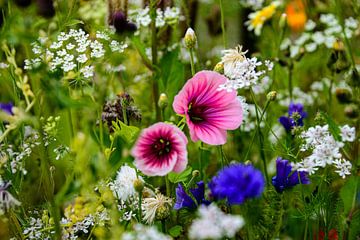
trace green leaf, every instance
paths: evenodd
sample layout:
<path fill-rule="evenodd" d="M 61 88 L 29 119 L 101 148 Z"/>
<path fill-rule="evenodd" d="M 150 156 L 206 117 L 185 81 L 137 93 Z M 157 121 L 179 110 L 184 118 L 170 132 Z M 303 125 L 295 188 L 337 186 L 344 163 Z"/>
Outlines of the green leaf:
<path fill-rule="evenodd" d="M 67 26 L 71 26 L 79 24 L 82 24 L 83 26 L 84 22 L 82 21 L 77 19 L 73 19 L 69 21 L 64 25 Z"/>
<path fill-rule="evenodd" d="M 341 132 L 337 123 L 327 114 L 323 112 L 321 114 L 325 119 L 329 127 L 329 130 L 330 132 L 337 141 L 341 141 L 341 137 L 340 134 Z"/>
<path fill-rule="evenodd" d="M 136 136 L 137 136 L 140 130 L 140 129 L 134 126 L 128 126 L 122 122 L 120 121 L 116 122 L 113 122 L 114 131 L 115 135 L 120 137 L 126 142 L 130 144 L 134 142 L 136 140 Z"/>
<path fill-rule="evenodd" d="M 178 225 L 176 225 L 169 229 L 169 233 L 172 237 L 176 237 L 180 236 L 180 235 L 183 230 L 182 226 Z"/>
<path fill-rule="evenodd" d="M 340 196 L 344 204 L 344 210 L 345 214 L 348 214 L 349 210 L 350 211 L 354 204 L 356 200 L 356 197 L 359 192 L 360 182 L 360 177 L 356 176 L 351 176 L 342 188 L 340 192 Z"/>
<path fill-rule="evenodd" d="M 188 178 L 188 177 L 192 172 L 192 168 L 189 166 L 186 170 L 181 173 L 175 173 L 173 172 L 169 173 L 168 177 L 170 182 L 174 183 L 185 182 Z"/>

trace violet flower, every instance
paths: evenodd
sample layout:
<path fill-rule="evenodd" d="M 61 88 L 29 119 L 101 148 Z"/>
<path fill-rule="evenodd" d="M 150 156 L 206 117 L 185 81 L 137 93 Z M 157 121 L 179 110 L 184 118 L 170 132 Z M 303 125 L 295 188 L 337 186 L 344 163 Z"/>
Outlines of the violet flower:
<path fill-rule="evenodd" d="M 177 188 L 176 189 L 176 202 L 173 209 L 178 210 L 184 208 L 192 209 L 196 209 L 198 205 L 203 204 L 207 205 L 211 203 L 204 198 L 205 190 L 205 185 L 203 181 L 198 181 L 200 182 L 196 183 L 197 187 L 195 188 L 190 188 L 189 191 L 192 195 L 196 201 L 196 204 L 194 201 L 186 192 L 183 186 L 179 183 Z"/>
<path fill-rule="evenodd" d="M 276 167 L 277 171 L 276 175 L 272 179 L 272 183 L 275 188 L 277 192 L 281 193 L 282 192 L 286 189 L 288 189 L 298 184 L 308 184 L 311 182 L 308 178 L 308 173 L 304 171 L 292 171 L 292 169 L 291 165 L 288 160 L 282 159 L 280 156 L 276 161 Z"/>
<path fill-rule="evenodd" d="M 260 170 L 256 169 L 252 165 L 248 165 L 237 163 L 238 164 L 233 164 L 222 169 L 212 180 L 209 184 L 211 191 L 212 196 L 216 199 L 227 199 L 227 202 L 231 205 L 242 204 L 246 199 L 252 198 L 259 197 L 262 193 L 264 189 L 265 183 L 264 177 Z"/>

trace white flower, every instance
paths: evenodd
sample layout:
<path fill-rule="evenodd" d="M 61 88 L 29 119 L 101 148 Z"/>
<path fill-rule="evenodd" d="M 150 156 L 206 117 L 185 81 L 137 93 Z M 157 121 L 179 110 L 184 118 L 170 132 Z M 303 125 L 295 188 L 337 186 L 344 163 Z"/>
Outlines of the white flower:
<path fill-rule="evenodd" d="M 3 212 L 10 209 L 11 208 L 16 206 L 20 206 L 21 204 L 16 198 L 11 195 L 7 190 L 11 185 L 11 182 L 7 182 L 7 183 L 2 180 L 1 175 L 0 178 L 0 212 Z"/>
<path fill-rule="evenodd" d="M 308 52 L 314 52 L 316 50 L 317 46 L 317 44 L 313 42 L 314 43 L 309 43 L 305 45 L 305 50 Z"/>
<path fill-rule="evenodd" d="M 77 58 L 76 60 L 81 63 L 85 63 L 88 59 L 86 55 L 87 54 L 80 54 Z"/>
<path fill-rule="evenodd" d="M 233 238 L 238 231 L 243 227 L 245 223 L 243 218 L 240 216 L 224 214 L 215 204 L 212 204 L 208 206 L 200 206 L 198 212 L 199 218 L 195 219 L 190 227 L 189 232 L 189 239 L 212 239 Z"/>
<path fill-rule="evenodd" d="M 334 171 L 340 175 L 343 179 L 344 177 L 345 179 L 346 175 L 350 175 L 351 173 L 352 164 L 348 161 L 344 159 L 336 159 L 338 160 L 334 160 L 334 166 L 338 169 Z"/>
<path fill-rule="evenodd" d="M 84 68 L 80 69 L 80 72 L 83 74 L 84 78 L 89 78 L 93 77 L 94 73 L 94 67 L 92 66 L 85 66 Z"/>
<path fill-rule="evenodd" d="M 347 142 L 353 142 L 355 140 L 356 136 L 356 134 L 355 127 L 350 127 L 349 125 L 345 125 L 340 128 L 342 141 Z"/>
<path fill-rule="evenodd" d="M 223 90 L 232 91 L 237 89 L 246 88 L 257 84 L 258 79 L 266 72 L 262 71 L 258 71 L 257 67 L 263 64 L 254 57 L 250 59 L 245 56 L 246 52 L 247 51 L 243 52 L 241 46 L 239 46 L 234 49 L 224 50 L 223 53 L 222 62 L 224 66 L 224 75 L 230 79 L 224 84 L 220 85 L 219 90 Z"/>
<path fill-rule="evenodd" d="M 306 22 L 305 26 L 305 30 L 307 31 L 311 31 L 316 27 L 316 23 L 312 20 L 310 19 Z"/>
<path fill-rule="evenodd" d="M 147 224 L 152 224 L 155 219 L 158 215 L 164 214 L 167 215 L 166 211 L 170 212 L 170 207 L 172 203 L 172 199 L 165 196 L 160 193 L 157 193 L 154 197 L 144 198 L 142 206 L 144 211 L 144 215 L 143 219 L 145 220 Z M 161 211 L 161 213 L 159 212 L 157 211 Z"/>
<path fill-rule="evenodd" d="M 138 179 L 143 180 L 141 176 L 138 177 L 134 168 L 128 167 L 130 166 L 124 165 L 126 166 L 122 166 L 118 172 L 115 180 L 109 184 L 110 188 L 113 192 L 115 197 L 121 200 L 125 201 L 129 199 L 130 197 L 138 195 L 133 185 L 134 181 Z"/>
<path fill-rule="evenodd" d="M 134 227 L 134 231 L 132 232 L 126 232 L 122 234 L 121 239 L 124 240 L 171 240 L 171 237 L 165 235 L 159 232 L 155 227 L 142 225 L 143 224 L 136 224 Z"/>

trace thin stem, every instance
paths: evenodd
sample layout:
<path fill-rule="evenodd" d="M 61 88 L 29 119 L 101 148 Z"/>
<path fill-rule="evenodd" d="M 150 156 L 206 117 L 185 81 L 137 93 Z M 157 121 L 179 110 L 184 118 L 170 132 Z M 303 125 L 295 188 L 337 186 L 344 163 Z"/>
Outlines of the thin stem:
<path fill-rule="evenodd" d="M 224 15 L 224 11 L 223 7 L 222 0 L 219 0 L 220 9 L 221 13 L 221 27 L 222 31 L 223 43 L 225 49 L 227 48 L 226 35 L 225 28 Z"/>
<path fill-rule="evenodd" d="M 168 177 L 168 175 L 165 176 L 166 191 L 166 195 L 170 197 L 171 195 L 171 190 L 170 183 Z"/>
<path fill-rule="evenodd" d="M 158 42 L 157 39 L 156 18 L 156 8 L 157 0 L 151 0 L 150 3 L 151 30 L 151 40 L 152 60 L 152 65 L 155 66 L 157 65 L 157 46 Z M 159 88 L 157 79 L 157 75 L 156 66 L 153 71 L 152 78 L 152 90 L 154 105 L 155 103 L 156 120 L 160 120 L 160 109 L 157 103 L 157 102 L 159 98 Z"/>
<path fill-rule="evenodd" d="M 199 166 L 200 176 L 202 180 L 204 175 L 203 173 L 203 169 L 201 168 L 203 168 L 202 164 L 203 160 L 203 152 L 204 144 L 205 143 L 201 142 L 200 149 L 200 155 L 199 162 Z"/>
<path fill-rule="evenodd" d="M 267 169 L 266 158 L 264 150 L 264 140 L 263 135 L 261 131 L 260 122 L 261 124 L 260 119 L 258 111 L 258 106 L 256 103 L 255 96 L 251 88 L 250 87 L 250 92 L 252 97 L 255 104 L 255 108 L 257 123 L 257 129 L 259 138 L 259 142 L 260 154 L 263 164 L 264 171 L 267 183 L 269 186 L 269 179 Z"/>
<path fill-rule="evenodd" d="M 138 206 L 138 217 L 140 224 L 142 221 L 142 191 L 141 191 L 137 194 L 139 195 L 138 199 L 139 197 Z"/>
<path fill-rule="evenodd" d="M 288 88 L 290 100 L 291 102 L 293 98 L 292 91 L 293 93 L 293 90 L 292 78 L 293 72 L 293 63 L 292 60 L 288 68 Z"/>
<path fill-rule="evenodd" d="M 189 49 L 190 54 L 190 58 L 191 68 L 192 76 L 196 75 L 195 74 L 195 70 L 194 55 L 192 47 L 191 49 Z"/>
<path fill-rule="evenodd" d="M 224 167 L 227 163 L 227 160 L 223 150 L 223 145 L 221 145 L 219 146 L 219 150 L 221 157 L 221 167 L 224 168 Z"/>
<path fill-rule="evenodd" d="M 307 234 L 308 230 L 308 220 L 306 220 L 306 223 L 304 233 L 304 238 L 302 239 L 307 240 L 307 238 L 308 232 Z"/>

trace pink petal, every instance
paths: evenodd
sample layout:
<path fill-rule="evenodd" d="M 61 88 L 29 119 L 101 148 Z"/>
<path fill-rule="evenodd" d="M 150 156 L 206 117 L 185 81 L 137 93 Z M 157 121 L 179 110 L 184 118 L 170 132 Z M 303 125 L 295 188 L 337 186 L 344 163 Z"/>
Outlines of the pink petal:
<path fill-rule="evenodd" d="M 204 142 L 204 143 L 212 145 L 222 145 L 226 143 L 227 139 L 227 135 L 226 130 L 221 129 L 209 124 L 203 124 L 201 125 L 195 125 L 194 128 L 194 132 L 197 138 Z"/>
<path fill-rule="evenodd" d="M 166 163 L 159 165 L 153 164 L 155 165 L 149 164 L 146 161 L 138 159 L 135 159 L 134 165 L 142 172 L 146 175 L 151 176 L 164 176 L 173 170 L 176 163 L 177 163 L 177 159 L 178 157 L 177 153 L 173 153 L 169 158 L 166 165 Z"/>

